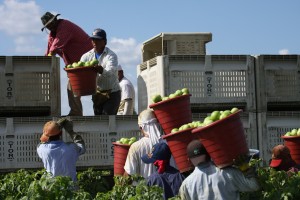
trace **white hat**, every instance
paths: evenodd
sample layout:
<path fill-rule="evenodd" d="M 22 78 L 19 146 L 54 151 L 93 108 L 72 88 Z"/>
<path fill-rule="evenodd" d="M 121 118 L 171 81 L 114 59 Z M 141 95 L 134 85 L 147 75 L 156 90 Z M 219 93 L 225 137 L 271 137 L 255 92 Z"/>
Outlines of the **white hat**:
<path fill-rule="evenodd" d="M 119 71 L 123 70 L 121 65 L 119 64 L 117 68 L 118 68 L 118 72 Z"/>

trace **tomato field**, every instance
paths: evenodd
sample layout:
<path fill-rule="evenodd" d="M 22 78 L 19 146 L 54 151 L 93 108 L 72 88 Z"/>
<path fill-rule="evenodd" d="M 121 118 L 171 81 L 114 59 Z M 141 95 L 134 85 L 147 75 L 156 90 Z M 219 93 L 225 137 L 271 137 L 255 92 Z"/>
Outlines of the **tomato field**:
<path fill-rule="evenodd" d="M 43 170 L 36 171 L 21 169 L 15 172 L 6 173 L 0 174 L 0 200 L 43 200 L 64 199 L 87 200 L 137 200 L 142 199 L 157 200 L 162 199 L 163 190 L 156 186 L 147 186 L 145 181 L 142 177 L 138 176 L 125 177 L 121 176 L 115 176 L 112 185 L 108 179 L 107 171 L 99 171 L 91 168 L 84 171 L 78 171 L 77 176 L 78 180 L 76 184 L 68 177 L 64 177 L 60 176 L 52 178 Z M 266 200 L 287 200 L 300 199 L 300 174 L 296 172 L 287 173 L 283 171 L 276 171 L 268 167 L 257 167 L 257 176 L 261 187 L 260 191 L 249 193 L 241 193 L 241 200 L 263 199 Z M 173 200 L 179 200 L 179 196 L 171 198 Z"/>

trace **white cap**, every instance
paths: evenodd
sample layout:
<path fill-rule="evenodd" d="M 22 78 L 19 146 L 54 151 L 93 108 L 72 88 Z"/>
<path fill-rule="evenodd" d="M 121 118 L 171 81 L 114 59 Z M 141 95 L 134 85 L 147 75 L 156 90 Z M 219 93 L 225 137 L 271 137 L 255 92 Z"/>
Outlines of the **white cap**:
<path fill-rule="evenodd" d="M 120 64 L 119 64 L 117 68 L 119 72 L 120 71 L 123 70 Z"/>

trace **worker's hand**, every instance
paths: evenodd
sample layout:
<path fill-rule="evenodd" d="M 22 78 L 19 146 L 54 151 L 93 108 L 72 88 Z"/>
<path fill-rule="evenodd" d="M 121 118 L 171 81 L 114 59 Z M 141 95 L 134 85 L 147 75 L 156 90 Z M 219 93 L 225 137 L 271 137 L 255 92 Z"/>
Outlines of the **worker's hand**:
<path fill-rule="evenodd" d="M 68 133 L 72 134 L 74 132 L 73 129 L 73 122 L 69 120 L 66 120 L 65 125 L 64 123 L 64 128 Z"/>
<path fill-rule="evenodd" d="M 100 65 L 95 65 L 94 67 L 97 72 L 101 74 L 103 73 L 103 67 Z"/>
<path fill-rule="evenodd" d="M 64 125 L 67 120 L 66 118 L 60 118 L 57 122 L 57 123 L 60 127 L 61 129 L 64 128 Z"/>
<path fill-rule="evenodd" d="M 247 171 L 250 168 L 249 163 L 249 156 L 247 155 L 241 155 L 239 156 L 235 159 L 233 161 L 233 166 L 234 166 L 243 172 Z"/>

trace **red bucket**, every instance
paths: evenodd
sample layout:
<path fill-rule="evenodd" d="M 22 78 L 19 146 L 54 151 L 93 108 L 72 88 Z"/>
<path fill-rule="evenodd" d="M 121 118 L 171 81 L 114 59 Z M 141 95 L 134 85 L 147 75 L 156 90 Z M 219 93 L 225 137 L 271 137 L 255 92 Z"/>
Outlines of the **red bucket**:
<path fill-rule="evenodd" d="M 245 136 L 242 122 L 240 118 L 240 114 L 241 110 L 228 116 L 227 117 L 212 123 L 206 126 L 197 128 L 192 130 L 192 134 L 194 134 L 202 143 L 211 157 L 215 164 L 220 168 L 232 165 L 234 159 L 241 155 L 249 154 L 249 151 Z"/>
<path fill-rule="evenodd" d="M 97 73 L 93 67 L 80 67 L 76 68 L 64 68 L 64 69 L 67 73 L 72 89 L 74 95 L 79 97 L 80 96 L 85 96 L 95 94 L 96 90 L 96 81 Z"/>
<path fill-rule="evenodd" d="M 114 148 L 114 175 L 123 175 L 125 171 L 124 168 L 124 167 L 126 160 L 128 152 L 129 151 L 130 145 L 125 144 L 121 144 L 113 142 Z"/>
<path fill-rule="evenodd" d="M 190 103 L 190 96 L 192 95 L 188 94 L 190 95 L 184 95 L 173 98 L 149 105 L 149 108 L 152 108 L 158 121 L 162 127 L 163 130 L 166 135 L 170 133 L 173 128 L 178 128 L 184 124 L 190 123 L 192 120 L 192 115 Z"/>
<path fill-rule="evenodd" d="M 194 134 L 190 132 L 195 128 L 190 128 L 184 130 L 173 133 L 166 135 L 163 136 L 163 139 L 166 139 L 167 142 L 175 161 L 179 171 L 182 173 L 193 169 L 194 167 L 192 163 L 188 160 L 187 153 L 187 146 L 193 139 L 197 139 Z"/>
<path fill-rule="evenodd" d="M 291 156 L 294 161 L 298 164 L 300 164 L 300 136 L 282 136 L 280 137 L 284 139 L 284 145 L 287 146 L 290 151 Z"/>

